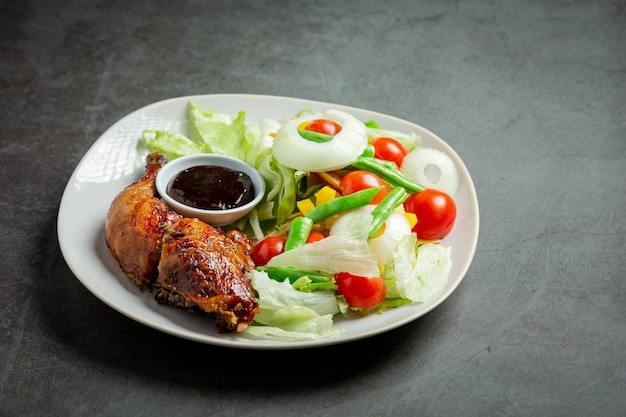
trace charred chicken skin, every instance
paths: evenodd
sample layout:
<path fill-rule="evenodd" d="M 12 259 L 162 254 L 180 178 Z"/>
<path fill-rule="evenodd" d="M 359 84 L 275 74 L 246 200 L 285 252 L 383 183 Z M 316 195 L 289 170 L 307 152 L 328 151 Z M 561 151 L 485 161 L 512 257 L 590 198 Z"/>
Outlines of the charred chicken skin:
<path fill-rule="evenodd" d="M 252 245 L 248 236 L 241 232 L 233 231 L 226 233 L 197 219 L 185 218 L 170 210 L 158 197 L 155 186 L 156 171 L 167 161 L 161 153 L 154 153 L 147 156 L 147 171 L 144 177 L 121 192 L 114 200 L 109 210 L 105 225 L 105 236 L 108 247 L 124 272 L 135 284 L 151 289 L 158 302 L 216 314 L 216 328 L 218 332 L 243 330 L 251 323 L 259 308 L 256 294 L 245 272 L 254 268 L 250 255 Z"/>
<path fill-rule="evenodd" d="M 143 287 L 151 284 L 156 277 L 161 241 L 166 229 L 177 222 L 182 217 L 169 209 L 157 196 L 155 184 L 155 178 L 158 171 L 167 161 L 164 155 L 157 153 L 152 153 L 146 159 L 146 172 L 143 178 L 124 189 L 113 201 L 109 209 L 105 223 L 105 237 L 107 246 L 125 274 L 136 284 Z"/>
<path fill-rule="evenodd" d="M 220 229 L 215 228 L 197 219 L 183 218 L 165 234 L 158 269 L 158 275 L 154 287 L 157 301 L 188 307 L 197 308 L 210 313 L 217 312 L 217 328 L 223 330 L 243 330 L 252 320 L 257 310 L 257 301 L 252 295 L 253 291 L 249 282 L 243 275 L 243 271 L 255 268 L 249 255 L 251 248 L 251 242 L 245 234 L 236 232 L 225 233 Z"/>

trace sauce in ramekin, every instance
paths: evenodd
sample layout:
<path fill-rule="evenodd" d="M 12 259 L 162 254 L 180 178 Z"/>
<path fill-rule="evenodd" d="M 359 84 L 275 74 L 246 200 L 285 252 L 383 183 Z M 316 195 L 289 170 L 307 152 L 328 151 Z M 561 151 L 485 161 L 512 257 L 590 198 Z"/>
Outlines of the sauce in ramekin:
<path fill-rule="evenodd" d="M 252 201 L 255 196 L 254 186 L 250 177 L 245 173 L 225 167 L 210 165 L 200 165 L 188 168 L 178 173 L 170 182 L 167 188 L 168 194 L 177 201 L 191 207 L 208 210 L 227 210 L 242 206 Z"/>

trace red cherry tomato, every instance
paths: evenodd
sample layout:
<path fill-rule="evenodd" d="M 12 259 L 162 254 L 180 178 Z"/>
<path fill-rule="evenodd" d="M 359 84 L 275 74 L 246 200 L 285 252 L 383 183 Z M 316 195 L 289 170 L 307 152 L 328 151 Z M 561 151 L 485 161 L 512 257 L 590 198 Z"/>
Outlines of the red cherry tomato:
<path fill-rule="evenodd" d="M 319 241 L 325 238 L 325 236 L 320 232 L 316 230 L 312 230 L 309 235 L 307 239 L 307 243 L 311 243 L 314 242 Z"/>
<path fill-rule="evenodd" d="M 333 121 L 325 119 L 317 119 L 310 122 L 304 129 L 305 130 L 311 131 L 328 135 L 333 136 L 337 134 L 341 131 L 342 127 L 337 123 Z"/>
<path fill-rule="evenodd" d="M 347 303 L 351 306 L 359 308 L 366 308 L 375 307 L 383 301 L 386 295 L 386 288 L 382 277 L 366 277 L 353 275 L 349 273 L 343 272 L 335 275 L 335 280 L 338 287 L 337 293 L 344 296 Z"/>
<path fill-rule="evenodd" d="M 340 184 L 343 195 L 348 195 L 361 190 L 378 187 L 384 184 L 381 178 L 377 175 L 367 171 L 357 170 L 355 171 L 351 171 L 342 177 Z M 389 190 L 385 187 L 375 196 L 371 203 L 372 204 L 377 204 L 389 194 Z"/>
<path fill-rule="evenodd" d="M 271 258 L 284 252 L 284 248 L 286 240 L 285 238 L 274 236 L 269 236 L 258 242 L 251 252 L 252 259 L 257 266 L 262 266 L 267 264 Z"/>
<path fill-rule="evenodd" d="M 384 160 L 395 162 L 398 167 L 400 167 L 404 158 L 408 153 L 404 146 L 400 142 L 395 139 L 387 137 L 381 137 L 374 140 L 372 144 L 375 150 L 375 157 Z"/>
<path fill-rule="evenodd" d="M 417 216 L 417 223 L 413 229 L 418 238 L 428 240 L 440 239 L 444 237 L 449 233 L 453 226 L 456 218 L 456 206 L 454 200 L 446 193 L 433 189 L 427 189 L 411 196 L 404 202 L 405 211 L 413 213 Z"/>

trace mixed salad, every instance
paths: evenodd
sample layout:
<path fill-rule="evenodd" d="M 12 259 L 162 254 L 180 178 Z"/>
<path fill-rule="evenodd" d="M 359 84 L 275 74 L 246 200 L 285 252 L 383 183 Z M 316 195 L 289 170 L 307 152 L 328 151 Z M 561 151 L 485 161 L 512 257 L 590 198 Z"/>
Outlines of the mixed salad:
<path fill-rule="evenodd" d="M 287 120 L 266 118 L 256 123 L 247 123 L 244 110 L 235 115 L 217 113 L 212 109 L 202 109 L 192 102 L 188 104 L 188 131 L 184 134 L 155 130 L 144 130 L 141 140 L 153 151 L 161 151 L 171 159 L 194 153 L 217 153 L 237 158 L 256 168 L 266 182 L 266 197 L 249 215 L 226 227 L 245 231 L 255 243 L 251 254 L 257 267 L 249 276 L 259 295 L 260 311 L 253 324 L 241 334 L 250 338 L 277 340 L 307 340 L 341 334 L 341 327 L 333 325 L 335 316 L 353 317 L 381 313 L 404 304 L 423 302 L 445 285 L 451 269 L 451 248 L 440 242 L 453 228 L 456 215 L 454 197 L 458 184 L 458 176 L 454 162 L 440 150 L 420 146 L 420 137 L 416 134 L 383 129 L 373 120 L 362 122 L 344 111 L 332 110 L 322 112 L 303 110 Z"/>

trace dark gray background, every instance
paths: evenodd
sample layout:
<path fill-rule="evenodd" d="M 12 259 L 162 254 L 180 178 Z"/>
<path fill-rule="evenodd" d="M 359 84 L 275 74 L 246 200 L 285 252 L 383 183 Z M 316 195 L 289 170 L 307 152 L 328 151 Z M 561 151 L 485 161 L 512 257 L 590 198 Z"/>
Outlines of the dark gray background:
<path fill-rule="evenodd" d="M 0 415 L 127 416 L 187 415 L 192 416 L 346 415 L 619 416 L 626 411 L 626 4 L 623 0 L 603 1 L 363 1 L 0 1 L 0 225 L 1 229 L 0 320 Z M 112 124 L 135 109 L 165 98 L 209 93 L 250 93 L 299 97 L 360 107 L 410 120 L 437 133 L 457 151 L 473 175 L 481 210 L 481 232 L 475 259 L 463 283 L 445 303 L 421 319 L 383 335 L 351 344 L 311 350 L 279 352 L 230 350 L 181 340 L 140 325 L 107 307 L 84 288 L 66 266 L 57 243 L 56 220 L 62 193 L 71 173 L 94 141 Z"/>

